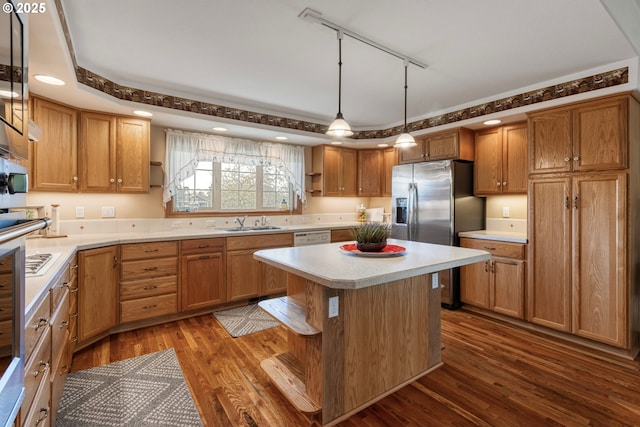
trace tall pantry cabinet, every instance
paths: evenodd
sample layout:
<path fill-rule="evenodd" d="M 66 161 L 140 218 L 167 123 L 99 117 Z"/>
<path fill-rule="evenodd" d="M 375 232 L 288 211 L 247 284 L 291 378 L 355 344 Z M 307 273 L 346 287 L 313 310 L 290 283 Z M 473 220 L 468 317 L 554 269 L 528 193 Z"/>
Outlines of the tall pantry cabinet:
<path fill-rule="evenodd" d="M 638 349 L 638 328 L 640 324 L 640 294 L 637 271 L 640 264 L 639 244 L 640 184 L 640 105 L 632 96 L 620 95 L 529 114 L 529 238 L 530 242 L 526 316 L 528 321 L 626 350 L 634 354 Z"/>

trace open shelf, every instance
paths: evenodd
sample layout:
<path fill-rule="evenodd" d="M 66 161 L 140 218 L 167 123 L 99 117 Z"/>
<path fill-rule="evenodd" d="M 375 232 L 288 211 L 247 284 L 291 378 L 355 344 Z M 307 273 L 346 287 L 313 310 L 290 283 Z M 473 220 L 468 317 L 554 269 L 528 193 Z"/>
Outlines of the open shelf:
<path fill-rule="evenodd" d="M 260 365 L 271 380 L 287 399 L 300 411 L 307 414 L 315 414 L 323 409 L 308 396 L 304 382 L 304 369 L 296 359 L 288 353 L 286 353 L 263 360 Z"/>
<path fill-rule="evenodd" d="M 313 336 L 321 333 L 321 331 L 306 322 L 305 308 L 298 302 L 292 298 L 286 296 L 262 301 L 258 303 L 261 308 L 295 334 L 303 336 Z"/>

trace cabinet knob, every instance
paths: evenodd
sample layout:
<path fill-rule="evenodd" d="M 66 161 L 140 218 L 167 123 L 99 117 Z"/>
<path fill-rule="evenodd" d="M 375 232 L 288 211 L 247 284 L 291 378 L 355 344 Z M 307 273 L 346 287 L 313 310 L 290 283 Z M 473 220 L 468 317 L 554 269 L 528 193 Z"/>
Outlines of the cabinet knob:
<path fill-rule="evenodd" d="M 501 186 L 501 182 L 497 182 L 497 186 L 500 187 Z"/>
<path fill-rule="evenodd" d="M 116 182 L 115 181 L 115 179 L 114 178 L 110 178 L 109 182 L 112 183 Z"/>
<path fill-rule="evenodd" d="M 502 182 L 503 187 L 504 186 L 507 186 L 507 182 L 505 181 L 506 182 Z"/>
<path fill-rule="evenodd" d="M 580 157 L 576 156 L 572 158 L 574 159 L 572 160 L 576 161 L 580 160 Z"/>
<path fill-rule="evenodd" d="M 74 182 L 77 182 L 79 178 L 76 176 L 75 176 L 72 178 Z"/>
<path fill-rule="evenodd" d="M 569 157 L 565 157 L 564 160 L 565 162 L 569 162 L 571 159 Z"/>
<path fill-rule="evenodd" d="M 124 181 L 120 178 L 116 180 L 118 181 L 117 182 L 120 184 Z"/>

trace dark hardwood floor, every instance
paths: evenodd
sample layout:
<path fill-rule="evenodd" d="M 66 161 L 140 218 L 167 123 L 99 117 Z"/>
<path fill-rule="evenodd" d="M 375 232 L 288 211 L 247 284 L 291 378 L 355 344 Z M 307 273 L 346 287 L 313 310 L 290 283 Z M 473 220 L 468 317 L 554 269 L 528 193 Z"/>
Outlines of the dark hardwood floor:
<path fill-rule="evenodd" d="M 444 366 L 353 416 L 339 425 L 344 427 L 383 426 L 640 426 L 640 360 L 630 361 L 606 355 L 592 355 L 553 340 L 460 310 L 446 311 L 442 313 L 443 357 Z M 205 426 L 252 426 L 271 427 L 304 426 L 307 418 L 299 415 L 267 378 L 259 366 L 260 360 L 285 351 L 286 335 L 283 326 L 235 339 L 230 337 L 211 314 L 114 335 L 74 354 L 73 372 L 172 347 L 174 347 Z"/>

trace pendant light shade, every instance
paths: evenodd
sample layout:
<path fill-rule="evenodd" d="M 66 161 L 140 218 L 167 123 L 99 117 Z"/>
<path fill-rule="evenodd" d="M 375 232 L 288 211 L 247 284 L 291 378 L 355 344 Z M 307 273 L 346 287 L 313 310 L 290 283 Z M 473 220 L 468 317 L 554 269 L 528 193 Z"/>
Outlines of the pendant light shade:
<path fill-rule="evenodd" d="M 413 136 L 409 134 L 407 126 L 407 88 L 408 90 L 407 82 L 407 78 L 408 62 L 405 58 L 404 67 L 404 76 L 405 80 L 404 89 L 404 122 L 403 133 L 399 135 L 393 147 L 399 148 L 403 148 L 412 147 L 417 145 Z"/>
<path fill-rule="evenodd" d="M 336 119 L 332 122 L 327 131 L 326 134 L 335 137 L 348 137 L 354 135 L 348 123 L 345 121 L 341 112 L 341 69 L 342 65 L 341 54 L 341 44 L 343 36 L 343 32 L 339 30 L 338 32 L 339 50 L 339 76 L 338 99 L 338 112 L 336 116 Z"/>

